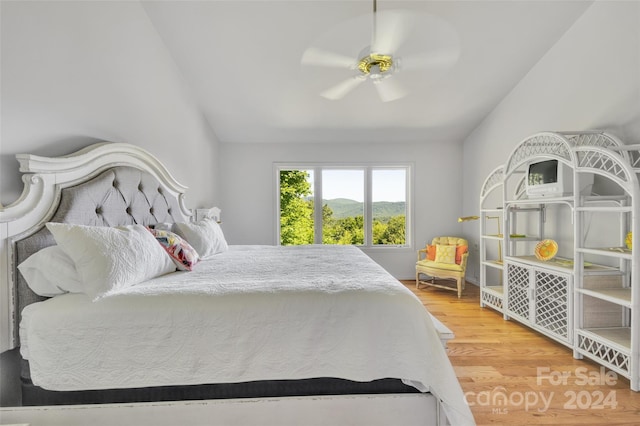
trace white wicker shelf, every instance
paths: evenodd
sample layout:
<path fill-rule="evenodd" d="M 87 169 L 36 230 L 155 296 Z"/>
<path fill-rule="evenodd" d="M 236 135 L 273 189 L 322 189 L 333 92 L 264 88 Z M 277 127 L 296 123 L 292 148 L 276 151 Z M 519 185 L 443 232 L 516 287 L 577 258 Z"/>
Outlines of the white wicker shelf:
<path fill-rule="evenodd" d="M 503 296 L 504 294 L 504 287 L 501 285 L 496 285 L 498 286 L 489 285 L 491 286 L 486 286 L 485 289 L 487 291 L 495 294 L 499 296 Z"/>
<path fill-rule="evenodd" d="M 591 335 L 596 338 L 604 341 L 611 346 L 623 351 L 629 351 L 631 346 L 631 327 L 610 327 L 608 328 L 598 328 L 586 329 L 579 331 L 585 335 Z"/>
<path fill-rule="evenodd" d="M 582 206 L 580 207 L 576 207 L 576 211 L 595 212 L 601 212 L 622 213 L 628 213 L 632 211 L 632 206 Z"/>
<path fill-rule="evenodd" d="M 540 241 L 542 238 L 539 236 L 527 236 L 523 237 L 511 237 L 509 241 L 512 242 L 521 242 Z"/>
<path fill-rule="evenodd" d="M 607 196 L 599 195 L 592 195 L 588 196 L 583 197 L 584 202 L 588 203 L 599 202 L 615 202 L 619 203 L 627 201 L 628 197 L 625 195 L 611 195 Z"/>
<path fill-rule="evenodd" d="M 556 257 L 548 261 L 544 261 L 540 260 L 533 255 L 524 255 L 522 256 L 508 256 L 505 258 L 535 266 L 542 267 L 564 273 L 572 273 L 574 268 L 574 261 L 568 258 Z M 598 264 L 589 264 L 585 266 L 584 271 L 585 275 L 603 273 L 608 275 L 620 272 L 617 268 Z"/>
<path fill-rule="evenodd" d="M 480 296 L 481 302 L 481 307 L 488 306 L 500 312 L 503 312 L 504 298 L 504 288 L 501 286 L 485 286 L 481 288 Z"/>
<path fill-rule="evenodd" d="M 496 240 L 501 241 L 503 240 L 503 236 L 494 234 L 489 234 L 487 235 L 482 235 L 482 238 L 492 240 Z"/>
<path fill-rule="evenodd" d="M 505 201 L 505 206 L 532 205 L 552 204 L 556 204 L 560 203 L 570 205 L 568 206 L 573 206 L 574 202 L 574 197 L 557 197 L 553 198 L 536 198 L 528 199 L 526 198 L 509 200 Z"/>
<path fill-rule="evenodd" d="M 598 290 L 581 288 L 576 290 L 577 292 L 585 295 L 593 297 L 613 303 L 619 305 L 629 308 L 633 307 L 632 306 L 632 293 L 630 288 L 624 288 L 618 289 L 614 288 L 610 289 L 596 289 Z"/>
<path fill-rule="evenodd" d="M 538 236 L 529 235 L 527 236 L 511 236 L 510 239 L 511 242 L 526 241 L 540 241 L 541 238 Z M 504 237 L 505 236 L 493 234 L 489 234 L 487 235 L 482 235 L 481 238 L 489 240 L 494 240 L 503 241 Z M 517 234 L 520 235 L 522 234 Z"/>
<path fill-rule="evenodd" d="M 632 259 L 632 251 L 627 249 L 624 247 L 612 247 L 592 248 L 588 248 L 577 248 L 576 251 L 582 253 L 613 257 L 618 258 L 630 260 Z"/>
<path fill-rule="evenodd" d="M 539 201 L 537 201 L 538 207 L 521 207 L 517 205 L 521 202 L 517 201 L 512 201 L 510 206 L 509 209 L 510 212 L 518 213 L 531 212 L 536 212 L 541 210 L 542 209 L 541 204 L 543 204 Z"/>
<path fill-rule="evenodd" d="M 494 268 L 501 269 L 503 268 L 503 262 L 496 260 L 487 260 L 482 262 L 482 265 L 487 266 Z"/>
<path fill-rule="evenodd" d="M 495 250 L 495 238 L 481 225 L 480 249 L 481 253 L 481 306 L 491 306 L 503 313 L 506 319 L 512 318 L 572 348 L 576 357 L 586 356 L 628 378 L 632 390 L 640 392 L 640 299 L 640 254 L 622 247 L 627 232 L 632 231 L 632 247 L 640 247 L 640 145 L 625 145 L 613 136 L 597 131 L 579 132 L 542 132 L 522 140 L 511 153 L 503 166 L 496 169 L 484 183 L 480 196 L 481 217 L 491 212 L 500 217 L 503 235 L 501 246 L 504 264 L 497 266 L 487 257 L 486 250 Z M 528 198 L 526 178 L 530 163 L 555 159 L 564 164 L 565 178 L 571 174 L 576 192 L 572 196 Z M 531 242 L 547 238 L 558 239 L 565 253 L 574 259 L 556 257 L 546 262 L 533 257 Z M 606 179 L 614 195 L 584 195 L 581 188 L 589 188 L 590 177 Z M 618 230 L 590 237 L 599 242 L 584 246 L 592 220 L 612 223 Z M 495 197 L 489 204 L 488 193 L 498 188 L 502 190 L 503 209 L 499 214 L 492 208 L 483 209 L 483 205 L 495 206 Z M 547 233 L 545 227 L 549 213 L 551 218 L 553 233 Z M 495 286 L 496 268 L 502 273 L 501 286 Z M 510 236 L 519 233 L 527 235 L 520 238 Z M 613 247 L 594 247 L 610 243 Z M 492 271 L 491 280 L 487 276 L 487 270 Z M 571 248 L 571 239 L 576 246 Z"/>

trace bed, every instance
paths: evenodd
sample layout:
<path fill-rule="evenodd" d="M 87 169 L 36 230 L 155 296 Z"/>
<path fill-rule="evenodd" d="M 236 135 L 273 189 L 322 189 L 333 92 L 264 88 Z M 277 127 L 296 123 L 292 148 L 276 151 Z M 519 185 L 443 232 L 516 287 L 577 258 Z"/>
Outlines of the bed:
<path fill-rule="evenodd" d="M 23 405 L 88 404 L 124 404 L 184 400 L 279 400 L 298 397 L 376 395 L 392 408 L 398 395 L 411 394 L 436 398 L 432 424 L 473 424 L 473 419 L 429 313 L 412 293 L 356 247 L 313 246 L 297 247 L 263 246 L 227 246 L 218 224 L 212 220 L 195 222 L 185 204 L 185 190 L 155 157 L 134 145 L 102 142 L 66 157 L 52 159 L 30 155 L 18 155 L 26 186 L 22 198 L 2 212 L 1 221 L 7 224 L 4 247 L 8 264 L 6 282 L 10 295 L 9 347 L 21 347 Z M 63 290 L 58 296 L 46 297 L 35 294 L 18 265 L 59 248 L 69 251 L 79 271 L 97 258 L 86 244 L 102 244 L 115 232 L 137 232 L 147 245 L 150 228 L 192 230 L 204 225 L 219 239 L 213 251 L 181 271 L 164 264 L 161 269 L 131 285 L 93 288 L 106 275 L 83 273 L 85 290 Z M 110 260 L 109 266 L 128 279 L 152 263 L 139 261 L 125 274 Z M 193 239 L 213 234 L 190 234 L 179 233 L 201 253 L 204 242 Z M 109 245 L 103 247 L 104 259 L 118 258 Z"/>

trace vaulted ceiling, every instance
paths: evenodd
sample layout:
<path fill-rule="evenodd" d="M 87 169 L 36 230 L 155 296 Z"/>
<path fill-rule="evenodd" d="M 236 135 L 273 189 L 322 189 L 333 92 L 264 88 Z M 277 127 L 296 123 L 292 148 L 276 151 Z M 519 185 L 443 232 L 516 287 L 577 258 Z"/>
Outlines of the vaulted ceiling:
<path fill-rule="evenodd" d="M 301 59 L 307 47 L 320 45 L 325 49 L 357 59 L 359 53 L 371 40 L 372 0 L 332 0 L 236 1 L 141 1 L 144 9 L 200 104 L 208 120 L 221 142 L 403 142 L 426 141 L 461 142 L 591 5 L 585 1 L 412 1 L 381 0 L 377 2 L 378 14 L 397 9 L 409 12 L 417 18 L 399 52 L 406 55 L 434 51 L 434 42 L 427 17 L 437 17 L 448 23 L 459 49 L 459 57 L 451 67 L 398 72 L 392 77 L 407 90 L 408 96 L 391 102 L 381 102 L 370 81 L 361 84 L 340 100 L 328 100 L 318 94 L 350 77 L 353 70 L 302 65 Z"/>

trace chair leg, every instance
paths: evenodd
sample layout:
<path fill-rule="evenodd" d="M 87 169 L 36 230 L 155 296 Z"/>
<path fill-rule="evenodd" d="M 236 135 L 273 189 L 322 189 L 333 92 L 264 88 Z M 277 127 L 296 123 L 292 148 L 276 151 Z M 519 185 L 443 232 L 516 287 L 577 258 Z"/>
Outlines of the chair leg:
<path fill-rule="evenodd" d="M 460 299 L 462 294 L 463 284 L 463 280 L 459 278 L 456 279 L 457 283 L 458 297 Z"/>

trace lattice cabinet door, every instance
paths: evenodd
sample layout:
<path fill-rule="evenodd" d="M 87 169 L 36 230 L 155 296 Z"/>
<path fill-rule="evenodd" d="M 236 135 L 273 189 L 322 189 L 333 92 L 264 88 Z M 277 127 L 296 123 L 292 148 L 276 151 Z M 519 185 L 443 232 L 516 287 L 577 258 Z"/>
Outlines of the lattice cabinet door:
<path fill-rule="evenodd" d="M 531 285 L 530 268 L 517 263 L 505 262 L 507 269 L 507 282 L 508 286 L 507 295 L 507 310 L 508 316 L 514 317 L 522 322 L 529 323 L 531 320 Z"/>
<path fill-rule="evenodd" d="M 507 270 L 507 315 L 565 344 L 570 344 L 573 338 L 572 315 L 573 315 L 572 280 L 571 274 L 558 273 L 554 270 L 515 261 L 510 259 L 505 262 Z"/>
<path fill-rule="evenodd" d="M 548 271 L 535 269 L 534 271 L 535 289 L 535 324 L 558 339 L 570 343 L 572 340 L 572 332 L 570 318 L 572 318 L 572 314 L 569 310 L 573 303 L 569 302 L 571 286 L 571 275 L 566 275 Z"/>

